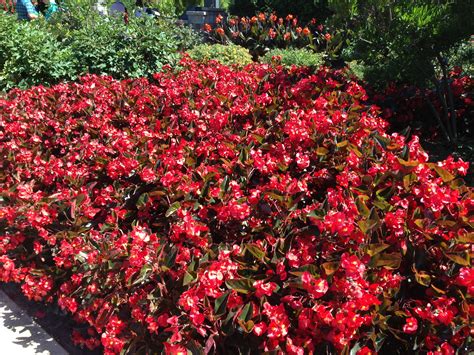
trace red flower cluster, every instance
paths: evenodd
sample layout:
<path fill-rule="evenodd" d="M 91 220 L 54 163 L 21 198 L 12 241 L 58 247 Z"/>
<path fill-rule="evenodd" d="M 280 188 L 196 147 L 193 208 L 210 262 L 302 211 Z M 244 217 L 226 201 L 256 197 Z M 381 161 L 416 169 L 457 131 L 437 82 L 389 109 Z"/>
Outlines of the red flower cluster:
<path fill-rule="evenodd" d="M 289 70 L 256 64 L 240 70 L 215 63 L 205 65 L 183 60 L 181 72 L 166 70 L 151 81 L 144 79 L 117 81 L 107 77 L 85 77 L 78 83 L 11 91 L 0 103 L 0 281 L 20 283 L 27 297 L 55 302 L 91 328 L 86 332 L 74 332 L 73 339 L 88 348 L 101 343 L 106 353 L 150 351 L 171 353 L 200 352 L 238 353 L 270 351 L 292 354 L 350 351 L 360 354 L 383 353 L 388 346 L 433 353 L 448 353 L 465 347 L 470 336 L 474 272 L 470 263 L 473 239 L 473 191 L 455 176 L 467 173 L 467 162 L 450 160 L 431 164 L 415 138 L 408 142 L 401 135 L 385 133 L 386 122 L 377 117 L 375 108 L 364 105 L 365 91 L 342 71 L 298 69 Z"/>

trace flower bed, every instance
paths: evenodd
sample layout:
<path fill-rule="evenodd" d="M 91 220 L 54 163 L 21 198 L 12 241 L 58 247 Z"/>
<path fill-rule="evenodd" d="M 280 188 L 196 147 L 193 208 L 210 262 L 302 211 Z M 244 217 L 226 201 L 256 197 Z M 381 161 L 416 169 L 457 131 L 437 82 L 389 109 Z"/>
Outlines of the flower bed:
<path fill-rule="evenodd" d="M 244 47 L 250 50 L 255 59 L 265 54 L 269 49 L 276 48 L 309 48 L 313 50 L 321 50 L 331 39 L 331 35 L 327 33 L 323 25 L 317 23 L 316 19 L 313 19 L 309 22 L 305 24 L 300 24 L 295 16 L 290 14 L 284 18 L 278 17 L 274 14 L 259 13 L 257 16 L 240 18 L 236 17 L 230 17 L 225 19 L 219 15 L 216 20 L 217 24 L 214 28 L 207 23 L 203 28 L 211 40 L 220 43 L 233 43 Z"/>
<path fill-rule="evenodd" d="M 24 91 L 12 90 L 0 103 L 0 281 L 21 283 L 24 294 L 31 299 L 57 303 L 81 322 L 90 324 L 89 332 L 72 334 L 77 344 L 92 347 L 102 345 L 105 353 L 136 352 L 197 353 L 255 353 L 272 350 L 293 354 L 351 351 L 360 355 L 394 348 L 449 353 L 466 348 L 470 335 L 469 322 L 473 312 L 474 274 L 470 262 L 474 204 L 472 191 L 456 176 L 466 174 L 467 163 L 450 159 L 433 165 L 414 138 L 407 143 L 402 136 L 385 134 L 386 122 L 377 117 L 375 109 L 364 105 L 365 91 L 340 71 L 275 68 L 257 63 L 240 70 L 212 62 L 206 65 L 184 60 L 183 70 L 176 74 L 169 70 L 155 76 L 153 83 L 145 79 L 117 81 L 107 77 L 85 76 L 80 82 Z"/>

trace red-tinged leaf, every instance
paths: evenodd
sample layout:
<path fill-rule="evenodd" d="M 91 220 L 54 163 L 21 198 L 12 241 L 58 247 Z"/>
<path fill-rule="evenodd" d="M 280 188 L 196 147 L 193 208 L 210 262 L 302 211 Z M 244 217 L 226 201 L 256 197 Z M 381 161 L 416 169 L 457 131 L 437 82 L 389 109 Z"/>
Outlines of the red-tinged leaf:
<path fill-rule="evenodd" d="M 368 196 L 363 195 L 365 196 L 359 196 L 358 197 L 355 202 L 359 213 L 363 216 L 368 217 L 370 213 L 370 211 L 366 205 L 364 201 L 365 200 L 368 199 Z M 364 197 L 365 197 L 367 198 L 365 199 Z"/>
<path fill-rule="evenodd" d="M 417 282 L 418 283 L 426 287 L 429 287 L 431 283 L 431 276 L 425 272 L 423 271 L 419 271 L 414 267 L 412 268 L 415 274 L 415 278 Z"/>
<path fill-rule="evenodd" d="M 436 292 L 439 294 L 446 294 L 446 291 L 444 291 L 438 288 L 433 284 L 431 284 L 431 288 Z"/>
<path fill-rule="evenodd" d="M 456 241 L 462 244 L 474 244 L 474 233 L 472 232 L 468 233 L 467 233 L 460 236 L 456 237 Z"/>
<path fill-rule="evenodd" d="M 374 243 L 376 244 L 371 244 L 367 246 L 367 253 L 369 256 L 373 256 L 378 254 L 391 246 L 389 244 L 381 243 Z"/>
<path fill-rule="evenodd" d="M 446 257 L 447 257 L 454 262 L 460 265 L 467 266 L 471 266 L 470 258 L 469 253 L 465 252 L 461 253 L 445 253 Z"/>
<path fill-rule="evenodd" d="M 378 254 L 373 258 L 374 262 L 374 266 L 379 267 L 384 267 L 390 269 L 397 269 L 399 268 L 401 263 L 402 257 L 401 253 L 397 252 L 393 252 L 395 253 L 386 253 Z"/>
<path fill-rule="evenodd" d="M 329 150 L 327 148 L 323 147 L 318 147 L 316 150 L 316 154 L 319 156 L 324 156 L 328 154 Z"/>
<path fill-rule="evenodd" d="M 445 169 L 436 165 L 435 164 L 434 169 L 443 180 L 446 183 L 451 181 L 455 179 L 455 176 L 453 175 Z"/>
<path fill-rule="evenodd" d="M 401 163 L 399 164 L 407 168 L 414 168 L 416 167 L 420 164 L 419 161 L 415 160 L 416 161 L 407 161 L 400 158 L 398 158 L 398 162 Z"/>
<path fill-rule="evenodd" d="M 338 269 L 339 267 L 339 262 L 326 262 L 321 265 L 324 270 L 325 274 L 329 276 L 333 275 Z"/>
<path fill-rule="evenodd" d="M 240 326 L 244 331 L 244 332 L 248 333 L 252 332 L 253 329 L 255 324 L 254 323 L 252 320 L 246 321 L 246 322 L 239 319 L 237 321 Z"/>
<path fill-rule="evenodd" d="M 207 340 L 204 349 L 204 354 L 208 354 L 212 353 L 212 349 L 215 349 L 216 347 L 216 346 L 213 334 Z"/>
<path fill-rule="evenodd" d="M 354 153 L 357 157 L 362 158 L 363 156 L 363 155 L 357 147 L 351 143 L 350 145 L 349 143 L 349 147 L 348 149 Z"/>

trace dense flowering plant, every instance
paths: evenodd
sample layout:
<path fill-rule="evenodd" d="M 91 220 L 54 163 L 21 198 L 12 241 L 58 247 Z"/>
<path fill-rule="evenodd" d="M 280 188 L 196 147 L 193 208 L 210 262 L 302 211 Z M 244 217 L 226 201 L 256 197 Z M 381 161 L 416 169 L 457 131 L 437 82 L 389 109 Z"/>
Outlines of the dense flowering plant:
<path fill-rule="evenodd" d="M 408 141 L 398 134 L 387 135 L 386 122 L 379 118 L 375 108 L 365 105 L 366 93 L 360 85 L 349 80 L 343 71 L 294 69 L 253 64 L 241 70 L 216 63 L 200 64 L 184 59 L 180 73 L 169 70 L 156 75 L 153 82 L 143 79 L 117 81 L 107 77 L 88 76 L 77 83 L 12 91 L 0 101 L 0 281 L 20 283 L 24 294 L 31 299 L 55 302 L 91 328 L 86 332 L 74 332 L 74 341 L 90 348 L 102 344 L 105 353 L 259 353 L 264 351 L 293 354 L 330 353 L 373 354 L 395 348 L 443 355 L 466 350 L 473 334 L 469 326 L 473 315 L 474 271 L 471 265 L 474 195 L 458 176 L 465 175 L 469 164 L 451 159 L 431 164 L 415 137 Z"/>
<path fill-rule="evenodd" d="M 252 17 L 232 17 L 224 18 L 221 16 L 217 17 L 217 25 L 213 27 L 208 24 L 204 25 L 204 30 L 208 33 L 210 38 L 219 43 L 233 43 L 249 49 L 254 56 L 259 56 L 264 54 L 268 49 L 275 48 L 302 48 L 307 47 L 315 50 L 319 49 L 331 39 L 331 35 L 325 32 L 323 24 L 318 24 L 316 19 L 311 20 L 308 24 L 300 24 L 297 18 L 293 15 L 289 15 L 285 18 L 278 17 L 274 14 L 269 14 L 261 13 Z"/>

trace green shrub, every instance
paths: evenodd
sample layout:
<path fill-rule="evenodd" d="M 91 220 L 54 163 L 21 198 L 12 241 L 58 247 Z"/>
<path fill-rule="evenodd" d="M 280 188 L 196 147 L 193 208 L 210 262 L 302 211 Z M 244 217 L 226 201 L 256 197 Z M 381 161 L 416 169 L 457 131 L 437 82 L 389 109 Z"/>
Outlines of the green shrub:
<path fill-rule="evenodd" d="M 471 39 L 466 41 L 463 41 L 457 46 L 453 48 L 449 54 L 448 62 L 455 66 L 461 67 L 464 73 L 470 76 L 474 76 L 474 43 Z"/>
<path fill-rule="evenodd" d="M 42 84 L 49 85 L 65 80 L 72 80 L 85 73 L 108 75 L 118 78 L 149 76 L 160 71 L 165 64 L 176 65 L 180 58 L 179 52 L 184 51 L 199 43 L 199 37 L 189 28 L 177 25 L 170 20 L 158 20 L 150 18 L 130 18 L 128 25 L 120 18 L 104 18 L 95 13 L 82 10 L 74 10 L 59 14 L 50 24 L 44 21 L 24 22 L 17 21 L 15 16 L 0 14 L 0 86 L 0 90 L 7 90 L 13 87 L 25 88 L 34 85 Z"/>
<path fill-rule="evenodd" d="M 462 64 L 472 58 L 467 46 L 464 51 L 458 44 L 468 42 L 474 30 L 474 23 L 471 18 L 474 10 L 474 1 L 439 1 L 419 0 L 415 1 L 403 0 L 396 1 L 384 0 L 358 1 L 332 0 L 329 2 L 335 11 L 335 16 L 331 21 L 346 32 L 350 44 L 342 52 L 345 60 L 349 62 L 357 61 L 357 65 L 353 66 L 353 71 L 357 72 L 373 86 L 382 89 L 390 82 L 413 85 L 436 92 L 437 98 L 441 105 L 442 112 L 438 111 L 432 99 L 427 96 L 422 98 L 438 123 L 444 137 L 454 146 L 458 143 L 458 114 L 455 107 L 454 94 L 449 84 L 451 80 L 449 74 L 456 62 Z M 454 53 L 459 49 L 460 54 Z"/>
<path fill-rule="evenodd" d="M 159 71 L 166 64 L 176 65 L 180 57 L 179 51 L 186 50 L 198 43 L 198 37 L 192 30 L 186 27 L 179 26 L 168 20 L 158 20 L 147 17 L 139 18 L 131 17 L 127 25 L 121 18 L 105 18 L 98 16 L 94 16 L 93 20 L 89 19 L 83 22 L 79 28 L 75 28 L 77 22 L 69 20 L 72 27 L 65 29 L 60 18 L 57 25 L 65 36 L 64 40 L 65 44 L 71 47 L 79 64 L 78 73 L 106 74 L 118 78 L 148 76 Z"/>
<path fill-rule="evenodd" d="M 278 57 L 281 58 L 281 64 L 287 67 L 294 65 L 299 66 L 318 67 L 324 62 L 322 54 L 311 51 L 307 49 L 273 49 L 268 52 L 263 56 L 261 60 L 266 63 L 271 63 L 274 57 Z"/>
<path fill-rule="evenodd" d="M 51 84 L 63 80 L 70 80 L 76 77 L 75 69 L 76 65 L 76 60 L 70 48 L 62 46 L 55 36 L 48 31 L 45 23 L 41 21 L 28 22 L 24 21 L 17 21 L 16 16 L 0 14 L 0 67 L 0 91 L 16 87 L 25 88 L 33 85 L 44 84 Z"/>
<path fill-rule="evenodd" d="M 248 50 L 240 46 L 234 45 L 225 45 L 217 44 L 213 45 L 203 44 L 195 47 L 188 52 L 189 56 L 193 59 L 202 62 L 206 62 L 210 60 L 216 60 L 221 63 L 227 65 L 238 64 L 243 66 L 252 63 L 252 58 Z"/>
<path fill-rule="evenodd" d="M 441 1 L 436 4 L 427 0 L 412 1 L 404 0 L 399 1 L 375 0 L 368 2 L 337 0 L 330 1 L 335 12 L 332 22 L 334 26 L 346 29 L 351 44 L 343 51 L 344 58 L 348 61 L 356 60 L 363 65 L 365 78 L 373 84 L 383 87 L 387 81 L 393 81 L 428 86 L 442 75 L 439 68 L 449 65 L 449 54 L 461 42 L 466 42 L 474 29 L 474 25 L 470 19 L 470 15 L 474 9 L 474 3 L 465 1 L 454 2 L 448 1 Z"/>

